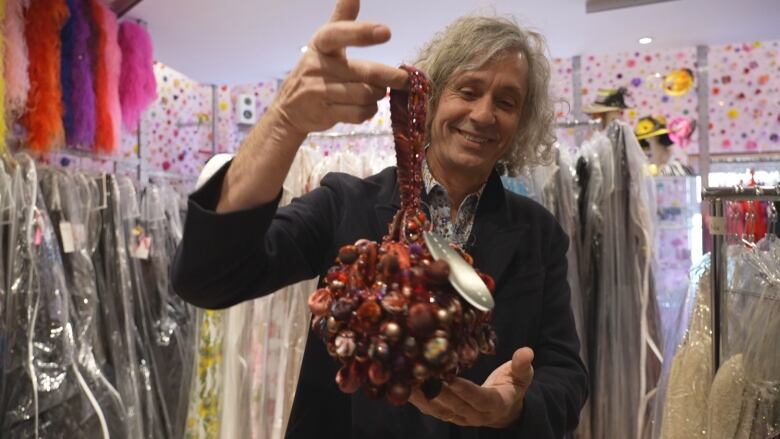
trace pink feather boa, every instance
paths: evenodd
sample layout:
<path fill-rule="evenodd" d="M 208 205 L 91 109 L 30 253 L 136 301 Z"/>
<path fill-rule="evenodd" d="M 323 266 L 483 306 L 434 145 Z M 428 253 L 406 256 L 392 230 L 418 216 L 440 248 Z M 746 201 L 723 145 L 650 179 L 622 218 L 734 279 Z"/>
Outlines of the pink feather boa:
<path fill-rule="evenodd" d="M 5 115 L 5 85 L 4 78 L 0 76 L 0 152 L 4 152 L 6 148 L 6 143 L 7 125 Z M 4 15 L 6 11 L 6 5 L 5 0 L 0 0 L 0 23 L 4 22 Z M 0 48 L 1 50 L 4 43 L 4 35 L 0 31 Z M 2 65 L 3 59 L 0 57 L 0 72 L 3 72 Z"/>
<path fill-rule="evenodd" d="M 30 86 L 28 71 L 29 64 L 27 46 L 24 37 L 24 31 L 25 23 L 24 14 L 29 4 L 29 0 L 6 0 L 6 14 L 4 22 L 4 69 L 6 85 L 6 113 L 11 121 L 20 117 L 24 110 Z"/>
<path fill-rule="evenodd" d="M 142 113 L 156 98 L 156 81 L 153 68 L 153 49 L 150 36 L 142 26 L 136 23 L 127 21 L 120 23 L 118 41 L 122 51 L 122 64 L 119 88 L 123 122 L 125 127 L 131 130 L 136 129 Z"/>

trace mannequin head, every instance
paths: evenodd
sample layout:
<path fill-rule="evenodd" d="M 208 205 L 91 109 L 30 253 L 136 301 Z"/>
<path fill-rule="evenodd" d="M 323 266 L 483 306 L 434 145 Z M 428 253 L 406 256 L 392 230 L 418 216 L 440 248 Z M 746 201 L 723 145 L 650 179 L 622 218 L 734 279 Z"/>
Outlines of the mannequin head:
<path fill-rule="evenodd" d="M 667 164 L 672 159 L 672 152 L 671 147 L 673 143 L 668 134 L 665 117 L 660 114 L 655 116 L 647 116 L 640 118 L 635 129 L 635 134 L 640 144 L 647 154 L 651 163 L 660 167 Z"/>
<path fill-rule="evenodd" d="M 654 136 L 640 141 L 640 143 L 648 155 L 650 162 L 660 168 L 664 165 L 668 164 L 672 157 L 671 143 L 665 143 L 664 138 L 668 139 L 668 136 L 664 135 L 662 136 Z"/>
<path fill-rule="evenodd" d="M 600 121 L 600 129 L 605 130 L 610 123 L 615 120 L 622 119 L 623 115 L 623 110 L 615 110 L 613 111 L 608 111 L 596 113 L 590 113 L 589 115 L 592 119 Z"/>
<path fill-rule="evenodd" d="M 603 89 L 599 90 L 599 97 L 591 104 L 584 106 L 582 111 L 590 116 L 592 119 L 599 120 L 601 129 L 606 129 L 609 124 L 613 121 L 622 118 L 624 110 L 628 108 L 625 102 L 625 98 L 627 95 L 627 90 L 622 87 L 615 89 Z"/>

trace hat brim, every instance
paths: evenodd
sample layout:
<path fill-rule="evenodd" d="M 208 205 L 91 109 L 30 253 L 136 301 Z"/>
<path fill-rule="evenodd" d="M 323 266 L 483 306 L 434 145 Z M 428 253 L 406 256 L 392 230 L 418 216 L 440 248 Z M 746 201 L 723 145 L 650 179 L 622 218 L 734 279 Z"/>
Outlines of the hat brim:
<path fill-rule="evenodd" d="M 626 108 L 607 106 L 599 104 L 590 104 L 583 106 L 582 111 L 584 113 L 591 114 L 595 114 L 616 111 L 622 111 L 626 110 Z"/>
<path fill-rule="evenodd" d="M 637 140 L 643 140 L 652 137 L 654 137 L 669 133 L 669 130 L 666 128 L 660 128 L 645 134 L 636 136 Z"/>

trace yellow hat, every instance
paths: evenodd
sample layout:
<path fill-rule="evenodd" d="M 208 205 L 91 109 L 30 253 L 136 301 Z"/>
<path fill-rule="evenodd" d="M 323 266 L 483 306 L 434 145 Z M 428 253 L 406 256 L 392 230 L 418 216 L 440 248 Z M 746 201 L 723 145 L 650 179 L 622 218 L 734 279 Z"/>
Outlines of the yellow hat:
<path fill-rule="evenodd" d="M 689 92 L 693 88 L 695 80 L 692 70 L 686 68 L 675 70 L 666 75 L 663 84 L 663 88 L 666 94 L 676 97 L 681 96 Z"/>
<path fill-rule="evenodd" d="M 646 116 L 639 119 L 635 128 L 636 139 L 641 140 L 670 133 L 666 126 L 666 121 L 664 115 L 657 115 L 655 116 Z"/>

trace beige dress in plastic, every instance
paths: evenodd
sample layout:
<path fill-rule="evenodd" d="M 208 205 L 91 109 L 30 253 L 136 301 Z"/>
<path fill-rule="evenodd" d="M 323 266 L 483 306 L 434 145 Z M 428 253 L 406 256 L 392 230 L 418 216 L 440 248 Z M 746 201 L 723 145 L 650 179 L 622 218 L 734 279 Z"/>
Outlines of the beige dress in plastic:
<path fill-rule="evenodd" d="M 687 335 L 672 360 L 672 364 L 670 369 L 661 429 L 660 439 L 687 439 L 707 437 L 707 409 L 712 373 L 712 356 L 711 315 L 710 305 L 711 297 L 709 271 L 699 279 L 699 287 Z"/>

